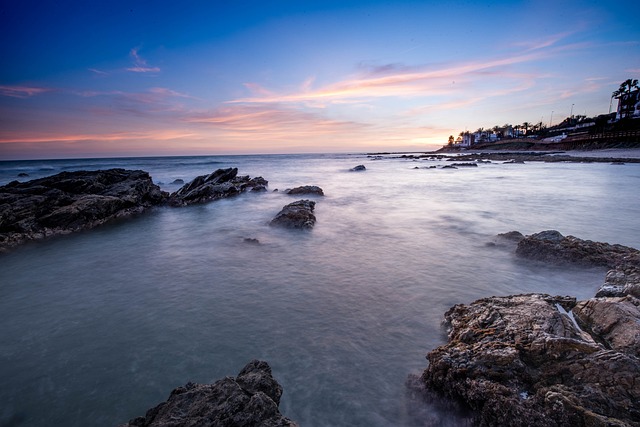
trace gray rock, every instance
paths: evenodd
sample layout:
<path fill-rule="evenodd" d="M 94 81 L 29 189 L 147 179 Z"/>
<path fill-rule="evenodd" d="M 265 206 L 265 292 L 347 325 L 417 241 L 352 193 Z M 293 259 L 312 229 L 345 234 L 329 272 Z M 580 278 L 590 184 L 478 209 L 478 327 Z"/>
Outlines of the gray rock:
<path fill-rule="evenodd" d="M 358 165 L 350 169 L 350 171 L 356 171 L 354 172 L 361 171 L 365 171 L 366 169 L 367 168 L 363 165 Z"/>
<path fill-rule="evenodd" d="M 270 366 L 266 362 L 254 360 L 245 366 L 236 378 L 227 377 L 212 384 L 199 384 L 189 383 L 172 391 L 167 401 L 149 409 L 144 417 L 138 417 L 121 427 L 186 427 L 209 426 L 246 427 L 260 426 L 271 427 L 294 427 L 298 425 L 281 414 L 278 408 L 283 389 L 273 377 Z"/>
<path fill-rule="evenodd" d="M 301 229 L 312 229 L 317 219 L 313 213 L 315 205 L 315 201 L 305 200 L 300 200 L 284 206 L 282 210 L 278 213 L 270 223 L 270 225 L 288 228 Z"/>
<path fill-rule="evenodd" d="M 258 191 L 266 189 L 267 181 L 261 177 L 258 177 L 250 179 L 249 176 L 237 176 L 238 168 L 229 168 L 227 169 L 219 169 L 208 175 L 199 176 L 169 196 L 169 204 L 173 206 L 184 206 L 194 204 L 207 202 L 240 194 L 248 189 Z"/>
<path fill-rule="evenodd" d="M 171 183 L 173 184 L 180 185 L 184 184 L 184 180 L 182 179 L 176 179 Z"/>
<path fill-rule="evenodd" d="M 324 196 L 324 193 L 321 187 L 315 186 L 310 186 L 301 186 L 291 189 L 285 190 L 286 194 L 295 195 L 313 195 Z"/>
<path fill-rule="evenodd" d="M 108 169 L 110 170 L 65 172 L 55 175 L 22 183 L 14 181 L 0 188 L 0 250 L 5 250 L 29 240 L 39 239 L 49 236 L 64 234 L 92 228 L 114 219 L 140 213 L 153 206 L 164 202 L 167 195 L 154 183 L 147 172 L 138 170 Z"/>

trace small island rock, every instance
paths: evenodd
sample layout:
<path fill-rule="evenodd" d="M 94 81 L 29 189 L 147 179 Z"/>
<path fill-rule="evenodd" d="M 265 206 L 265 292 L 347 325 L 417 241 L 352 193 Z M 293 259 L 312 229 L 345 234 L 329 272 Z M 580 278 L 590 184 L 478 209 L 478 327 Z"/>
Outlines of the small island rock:
<path fill-rule="evenodd" d="M 296 423 L 281 414 L 278 407 L 283 390 L 280 384 L 273 378 L 270 366 L 264 361 L 253 360 L 243 368 L 236 378 L 227 377 L 212 384 L 200 384 L 188 383 L 184 386 L 174 389 L 166 402 L 148 410 L 145 416 L 134 418 L 122 427 L 170 427 L 213 426 L 244 427 L 254 426 L 277 427 L 297 427 Z"/>
<path fill-rule="evenodd" d="M 350 169 L 350 171 L 358 172 L 359 171 L 365 171 L 366 169 L 367 168 L 363 165 L 358 165 Z"/>
<path fill-rule="evenodd" d="M 250 179 L 249 176 L 237 176 L 238 168 L 228 168 L 226 169 L 219 169 L 208 175 L 199 176 L 169 196 L 169 204 L 173 206 L 183 206 L 211 201 L 236 195 L 241 193 L 250 188 L 254 190 L 257 188 L 262 189 L 269 183 L 261 177 L 258 177 Z"/>
<path fill-rule="evenodd" d="M 301 186 L 285 190 L 286 194 L 295 195 L 313 195 L 324 196 L 324 193 L 321 187 L 309 185 L 304 185 L 306 186 Z"/>
<path fill-rule="evenodd" d="M 315 201 L 305 200 L 300 200 L 284 206 L 282 210 L 278 213 L 270 223 L 270 225 L 297 229 L 312 229 L 317 219 L 313 213 L 315 205 Z"/>

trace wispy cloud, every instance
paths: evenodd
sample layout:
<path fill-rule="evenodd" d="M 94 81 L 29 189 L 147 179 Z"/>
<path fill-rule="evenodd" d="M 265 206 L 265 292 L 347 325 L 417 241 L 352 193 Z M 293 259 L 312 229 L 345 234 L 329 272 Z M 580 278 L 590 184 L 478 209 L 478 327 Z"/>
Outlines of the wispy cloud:
<path fill-rule="evenodd" d="M 452 90 L 451 82 L 465 79 L 482 74 L 491 75 L 499 75 L 506 72 L 510 66 L 543 58 L 546 54 L 539 51 L 485 61 L 475 61 L 438 68 L 425 67 L 424 69 L 407 68 L 393 64 L 366 71 L 355 77 L 324 86 L 316 89 L 311 88 L 311 82 L 307 81 L 302 85 L 303 90 L 287 93 L 278 93 L 261 87 L 255 83 L 246 86 L 256 91 L 254 96 L 237 99 L 229 102 L 234 103 L 301 103 L 322 101 L 327 102 L 350 99 L 365 99 L 385 97 L 419 97 L 449 94 Z"/>
<path fill-rule="evenodd" d="M 53 91 L 53 89 L 49 88 L 15 85 L 17 86 L 3 85 L 0 88 L 0 96 L 12 97 L 17 98 L 26 98 L 48 92 Z"/>
<path fill-rule="evenodd" d="M 96 75 L 103 76 L 109 75 L 109 73 L 105 71 L 94 68 L 88 68 L 88 70 Z"/>
<path fill-rule="evenodd" d="M 227 135 L 252 134 L 251 138 L 284 139 L 306 137 L 317 137 L 321 135 L 349 133 L 358 130 L 363 130 L 368 125 L 351 121 L 333 120 L 318 114 L 297 109 L 282 108 L 278 106 L 234 105 L 217 109 L 209 113 L 203 113 L 189 117 L 184 120 L 190 123 L 199 123 L 220 130 L 225 131 Z"/>
<path fill-rule="evenodd" d="M 131 49 L 130 54 L 130 58 L 132 59 L 134 66 L 127 68 L 127 72 L 128 71 L 139 73 L 157 73 L 161 71 L 159 67 L 153 67 L 148 65 L 146 60 L 141 57 L 138 53 L 139 48 L 135 48 Z"/>

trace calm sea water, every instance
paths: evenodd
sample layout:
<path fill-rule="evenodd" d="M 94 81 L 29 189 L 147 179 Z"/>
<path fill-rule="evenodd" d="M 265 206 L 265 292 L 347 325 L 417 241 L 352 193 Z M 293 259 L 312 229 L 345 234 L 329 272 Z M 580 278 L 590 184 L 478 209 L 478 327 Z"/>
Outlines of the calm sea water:
<path fill-rule="evenodd" d="M 586 239 L 640 247 L 640 165 L 576 164 L 486 164 L 464 169 L 416 169 L 444 163 L 390 158 L 375 161 L 364 155 L 304 155 L 296 156 L 237 156 L 0 162 L 0 185 L 26 172 L 31 179 L 67 170 L 120 167 L 147 170 L 167 192 L 179 188 L 174 179 L 188 180 L 221 167 L 238 167 L 241 174 L 266 177 L 272 190 L 308 184 L 321 186 L 327 196 L 315 199 L 318 222 L 311 233 L 270 228 L 267 223 L 286 204 L 297 199 L 280 192 L 252 193 L 207 204 L 177 209 L 160 207 L 139 217 L 107 225 L 87 232 L 29 244 L 0 257 L 0 426 L 114 426 L 141 414 L 167 397 L 172 389 L 189 381 L 210 382 L 236 373 L 253 357 L 267 360 L 285 391 L 280 410 L 303 426 L 422 426 L 426 421 L 415 418 L 403 385 L 408 375 L 426 368 L 425 353 L 446 341 L 439 323 L 448 307 L 492 295 L 540 292 L 589 298 L 603 281 L 604 271 L 557 268 L 518 260 L 510 251 L 485 245 L 497 234 L 515 229 L 528 234 L 551 228 Z M 457 425 L 456 415 L 428 408 L 421 414 L 433 425 Z M 368 170 L 357 174 L 347 169 L 363 163 Z M 245 243 L 244 238 L 257 238 L 260 245 Z"/>

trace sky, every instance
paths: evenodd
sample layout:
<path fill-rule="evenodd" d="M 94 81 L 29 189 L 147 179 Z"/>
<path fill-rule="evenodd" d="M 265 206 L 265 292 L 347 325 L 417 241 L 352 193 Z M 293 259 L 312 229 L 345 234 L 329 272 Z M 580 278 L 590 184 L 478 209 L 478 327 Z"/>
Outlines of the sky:
<path fill-rule="evenodd" d="M 0 160 L 23 159 L 189 155 L 405 151 L 428 151 L 446 144 L 450 134 L 507 124 L 535 123 L 556 124 L 572 113 L 592 116 L 609 112 L 612 92 L 627 78 L 640 78 L 640 23 L 636 1 L 420 1 L 251 1 L 141 0 L 45 1 L 3 1 L 0 7 Z"/>

